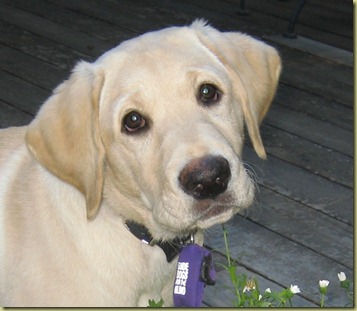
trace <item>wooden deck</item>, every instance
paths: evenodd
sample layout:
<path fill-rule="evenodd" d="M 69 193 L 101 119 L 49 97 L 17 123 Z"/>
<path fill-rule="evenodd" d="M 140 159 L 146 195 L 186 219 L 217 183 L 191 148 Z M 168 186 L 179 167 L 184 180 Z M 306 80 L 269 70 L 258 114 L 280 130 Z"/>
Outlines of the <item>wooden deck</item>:
<path fill-rule="evenodd" d="M 284 39 L 280 35 L 286 30 L 291 13 L 297 1 L 273 1 L 247 0 L 250 16 L 235 15 L 239 0 L 69 0 L 0 0 L 0 127 L 23 125 L 30 122 L 45 99 L 49 96 L 52 89 L 68 76 L 70 70 L 78 59 L 92 60 L 121 41 L 145 32 L 172 25 L 190 24 L 196 17 L 204 17 L 214 26 L 222 30 L 239 30 L 258 37 L 277 47 L 281 54 L 284 68 L 277 96 L 267 117 L 262 126 L 262 135 L 268 154 L 268 161 L 262 161 L 254 153 L 248 141 L 244 153 L 244 161 L 255 171 L 259 188 L 256 205 L 246 213 L 237 216 L 227 224 L 232 257 L 238 261 L 239 271 L 258 278 L 261 288 L 279 289 L 295 284 L 301 288 L 301 294 L 293 299 L 295 306 L 317 306 L 319 302 L 318 282 L 322 279 L 330 280 L 325 306 L 342 307 L 349 301 L 339 286 L 337 272 L 344 271 L 350 280 L 353 276 L 353 150 L 353 104 L 353 6 L 350 0 L 323 0 L 307 1 L 295 30 L 300 36 L 296 41 Z M 228 274 L 218 265 L 217 286 L 207 288 L 205 296 L 205 305 L 218 307 L 231 306 L 232 294 L 226 287 L 229 283 Z M 215 261 L 225 263 L 222 231 L 219 225 L 207 232 L 206 245 L 215 250 Z"/>

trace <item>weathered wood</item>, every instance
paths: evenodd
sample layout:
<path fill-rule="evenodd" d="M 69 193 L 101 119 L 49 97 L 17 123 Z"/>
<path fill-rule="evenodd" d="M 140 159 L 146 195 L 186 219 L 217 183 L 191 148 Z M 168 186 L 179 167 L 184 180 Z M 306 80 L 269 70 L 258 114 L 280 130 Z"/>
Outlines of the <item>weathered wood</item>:
<path fill-rule="evenodd" d="M 298 36 L 294 39 L 288 38 L 281 35 L 278 35 L 263 37 L 264 39 L 295 49 L 302 51 L 305 53 L 314 55 L 332 62 L 337 63 L 348 66 L 353 68 L 354 64 L 353 59 L 353 52 L 342 49 L 307 38 L 306 37 Z"/>
<path fill-rule="evenodd" d="M 91 58 L 84 54 L 62 45 L 51 40 L 34 34 L 28 31 L 4 22 L 0 20 L 0 42 L 16 50 L 18 50 L 64 69 L 70 70 L 79 59 L 87 60 Z"/>
<path fill-rule="evenodd" d="M 313 117 L 322 121 L 330 123 L 340 128 L 352 131 L 354 127 L 353 118 L 353 109 L 340 104 L 333 100 L 329 100 L 294 87 L 295 86 L 280 83 L 276 97 L 274 102 L 295 111 L 301 112 L 306 115 Z"/>
<path fill-rule="evenodd" d="M 58 67 L 41 61 L 36 58 L 20 52 L 15 50 L 0 43 L 0 68 L 10 74 L 21 78 L 24 80 L 46 89 L 51 90 L 68 77 L 68 73 L 64 70 Z"/>
<path fill-rule="evenodd" d="M 200 7 L 193 4 L 189 1 L 185 1 L 165 0 L 165 2 L 158 0 L 138 0 L 138 4 L 142 5 L 149 5 L 157 10 L 167 11 L 166 20 L 172 19 L 171 23 L 178 23 L 175 18 L 176 15 L 183 16 L 187 24 L 198 18 L 207 20 L 211 24 L 220 29 L 226 31 L 230 30 L 246 32 L 252 35 L 258 36 L 262 34 L 262 27 L 258 24 L 250 22 L 243 18 L 241 19 L 236 16 L 225 15 L 209 8 L 211 1 L 206 2 L 207 6 L 204 5 Z M 263 32 L 267 35 L 277 34 L 271 29 L 265 28 Z M 171 13 L 174 12 L 174 15 Z"/>
<path fill-rule="evenodd" d="M 284 46 L 279 45 L 278 48 L 282 56 L 283 63 L 282 80 L 283 81 L 298 88 L 308 91 L 327 99 L 332 99 L 339 103 L 352 107 L 353 105 L 353 68 L 347 66 L 328 62 L 325 60 L 315 56 L 304 53 L 302 51 L 294 50 Z"/>
<path fill-rule="evenodd" d="M 228 236 L 231 256 L 238 261 L 238 264 L 243 266 L 249 270 L 258 271 L 260 275 L 267 276 L 284 287 L 290 287 L 291 284 L 300 286 L 301 292 L 301 296 L 313 301 L 318 305 L 320 300 L 319 287 L 319 280 L 324 279 L 330 280 L 329 291 L 330 295 L 326 300 L 326 306 L 343 306 L 349 301 L 339 285 L 337 274 L 343 270 L 351 280 L 352 274 L 352 270 L 329 259 L 280 235 L 239 216 L 236 216 L 230 221 L 225 226 L 228 232 Z M 221 231 L 221 226 L 214 226 L 211 230 L 206 239 L 206 243 L 215 249 L 224 250 L 224 242 Z"/>
<path fill-rule="evenodd" d="M 3 3 L 0 12 L 0 19 L 4 21 L 25 29 L 49 39 L 57 41 L 66 46 L 70 47 L 87 55 L 95 57 L 103 53 L 112 47 L 112 45 L 103 40 L 85 34 L 50 21 L 43 18 L 26 12 Z"/>
<path fill-rule="evenodd" d="M 133 36 L 134 33 L 129 34 L 129 31 L 123 29 L 119 26 L 98 19 L 94 21 L 92 17 L 85 15 L 78 11 L 71 10 L 60 5 L 42 0 L 36 0 L 36 6 L 31 1 L 23 0 L 18 0 L 14 1 L 8 0 L 2 0 L 4 3 L 32 13 L 46 19 L 73 29 L 110 42 L 120 42 Z"/>
<path fill-rule="evenodd" d="M 27 82 L 21 79 L 2 71 L 0 74 L 0 100 L 1 100 L 19 109 L 32 115 L 36 114 L 39 108 L 43 103 L 45 99 L 49 96 L 50 92 L 46 91 L 45 90 Z"/>
<path fill-rule="evenodd" d="M 14 126 L 18 126 L 27 125 L 32 120 L 33 116 L 30 114 L 23 112 L 12 106 L 0 100 L 0 129 Z"/>
<path fill-rule="evenodd" d="M 262 125 L 262 138 L 267 152 L 287 162 L 305 169 L 313 173 L 345 186 L 352 188 L 353 186 L 353 158 L 310 141 L 309 140 L 265 124 Z"/>
<path fill-rule="evenodd" d="M 335 34 L 352 39 L 353 35 L 352 29 L 353 21 L 352 3 L 349 4 L 349 11 L 347 6 L 331 5 L 331 1 L 322 0 L 325 2 L 323 3 L 319 0 L 307 1 L 299 17 L 297 27 L 303 26 L 312 30 L 319 30 L 329 34 Z M 279 20 L 289 20 L 293 11 L 296 7 L 297 3 L 294 1 L 281 1 L 274 4 L 265 1 L 253 0 L 249 0 L 249 7 L 253 12 L 257 11 L 268 14 L 275 17 L 279 17 Z M 331 19 L 339 21 L 334 25 L 331 24 Z"/>
<path fill-rule="evenodd" d="M 182 18 L 181 14 L 173 12 L 169 12 L 165 9 L 143 5 L 136 1 L 121 1 L 117 2 L 113 1 L 87 0 L 88 1 L 75 0 L 71 1 L 61 0 L 51 0 L 51 2 L 64 6 L 73 10 L 79 10 L 90 16 L 112 23 L 130 31 L 138 34 L 164 27 L 169 25 L 169 19 L 176 20 L 176 21 L 181 20 L 183 24 L 188 22 L 187 18 Z"/>
<path fill-rule="evenodd" d="M 271 190 L 275 191 L 281 194 L 333 217 L 342 221 L 348 224 L 353 224 L 353 193 L 351 189 L 332 182 L 319 176 L 312 174 L 301 168 L 281 160 L 273 156 L 271 156 L 265 161 L 259 159 L 251 148 L 246 146 L 243 153 L 243 160 L 254 169 L 259 183 Z"/>
<path fill-rule="evenodd" d="M 209 12 L 215 12 L 216 15 L 221 15 L 220 19 L 229 17 L 235 19 L 236 26 L 243 29 L 250 24 L 259 25 L 258 29 L 253 28 L 257 35 L 262 35 L 263 31 L 278 34 L 284 34 L 287 30 L 289 21 L 297 5 L 297 1 L 269 1 L 251 0 L 247 1 L 247 8 L 251 13 L 246 16 L 241 16 L 237 14 L 239 7 L 239 3 L 235 0 L 224 1 L 224 4 L 220 1 L 185 0 L 185 10 L 188 10 L 189 5 L 197 7 L 190 9 L 190 12 L 211 17 Z M 337 10 L 337 5 L 332 5 L 331 10 L 327 4 L 318 1 L 308 1 L 301 13 L 295 28 L 295 32 L 299 35 L 307 37 L 351 51 L 353 50 L 353 16 L 352 3 L 345 5 L 341 5 L 342 10 Z M 330 20 L 339 20 L 331 26 Z"/>
<path fill-rule="evenodd" d="M 352 157 L 353 155 L 353 132 L 345 130 L 331 124 L 302 113 L 296 112 L 282 106 L 273 104 L 272 108 L 267 115 L 265 122 L 268 124 L 299 136 L 325 147 L 339 152 Z"/>
<path fill-rule="evenodd" d="M 295 28 L 298 35 L 309 37 L 319 41 L 322 39 L 327 40 L 348 50 L 352 51 L 353 35 L 353 9 L 352 2 L 349 2 L 348 5 L 333 5 L 332 1 L 316 0 L 314 1 L 307 1 L 303 9 L 300 14 Z M 252 12 L 250 16 L 253 20 L 259 19 L 262 15 L 267 14 L 272 17 L 269 21 L 281 24 L 282 33 L 287 30 L 287 22 L 290 18 L 297 5 L 297 1 L 281 1 L 273 3 L 267 1 L 249 0 L 248 7 Z M 331 20 L 337 21 L 335 23 L 331 24 Z"/>
<path fill-rule="evenodd" d="M 262 186 L 260 186 L 257 192 L 256 204 L 252 208 L 242 211 L 241 215 L 270 230 L 322 255 L 331 259 L 347 267 L 352 269 L 354 264 L 353 259 L 354 242 L 353 241 L 353 226 L 337 220 L 306 205 L 300 203 L 286 196 L 277 193 Z"/>

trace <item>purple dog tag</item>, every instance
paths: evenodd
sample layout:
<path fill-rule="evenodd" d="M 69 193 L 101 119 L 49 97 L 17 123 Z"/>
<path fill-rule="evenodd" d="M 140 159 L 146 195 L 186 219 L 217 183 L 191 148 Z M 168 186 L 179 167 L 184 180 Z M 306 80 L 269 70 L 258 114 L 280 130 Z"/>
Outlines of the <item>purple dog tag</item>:
<path fill-rule="evenodd" d="M 179 255 L 175 280 L 173 295 L 175 307 L 201 307 L 204 289 L 205 285 L 214 285 L 215 271 L 213 266 L 211 253 L 206 249 L 196 244 L 189 244 L 181 250 Z"/>

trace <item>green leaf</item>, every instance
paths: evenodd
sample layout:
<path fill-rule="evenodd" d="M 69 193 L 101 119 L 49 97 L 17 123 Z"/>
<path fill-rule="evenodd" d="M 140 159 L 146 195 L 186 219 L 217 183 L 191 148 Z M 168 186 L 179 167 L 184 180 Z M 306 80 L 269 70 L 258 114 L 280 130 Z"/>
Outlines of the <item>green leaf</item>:
<path fill-rule="evenodd" d="M 163 299 L 161 298 L 157 303 L 155 300 L 151 300 L 151 299 L 147 302 L 149 303 L 148 307 L 153 308 L 158 308 L 163 307 L 164 303 Z"/>

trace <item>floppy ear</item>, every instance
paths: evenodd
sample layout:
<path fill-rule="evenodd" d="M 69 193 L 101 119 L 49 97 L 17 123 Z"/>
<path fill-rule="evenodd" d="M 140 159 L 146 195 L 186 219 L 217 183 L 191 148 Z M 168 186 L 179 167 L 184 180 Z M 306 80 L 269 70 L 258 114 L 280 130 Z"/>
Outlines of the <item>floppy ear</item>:
<path fill-rule="evenodd" d="M 255 150 L 260 157 L 266 159 L 266 154 L 260 135 L 259 126 L 269 108 L 275 94 L 281 70 L 281 60 L 276 50 L 272 47 L 264 43 L 249 36 L 235 32 L 220 32 L 209 26 L 207 26 L 201 21 L 196 21 L 192 26 L 195 30 L 202 44 L 208 48 L 226 67 L 234 84 L 236 94 L 240 97 L 247 129 Z"/>
<path fill-rule="evenodd" d="M 70 78 L 55 89 L 52 95 L 44 104 L 36 117 L 30 125 L 26 135 L 26 140 L 29 150 L 44 167 L 61 179 L 71 184 L 81 191 L 85 196 L 87 211 L 87 217 L 91 218 L 95 216 L 100 205 L 102 197 L 104 149 L 101 140 L 98 121 L 99 117 L 99 100 L 101 88 L 104 80 L 104 75 L 95 71 L 94 66 L 85 62 L 80 62 L 75 68 Z"/>

